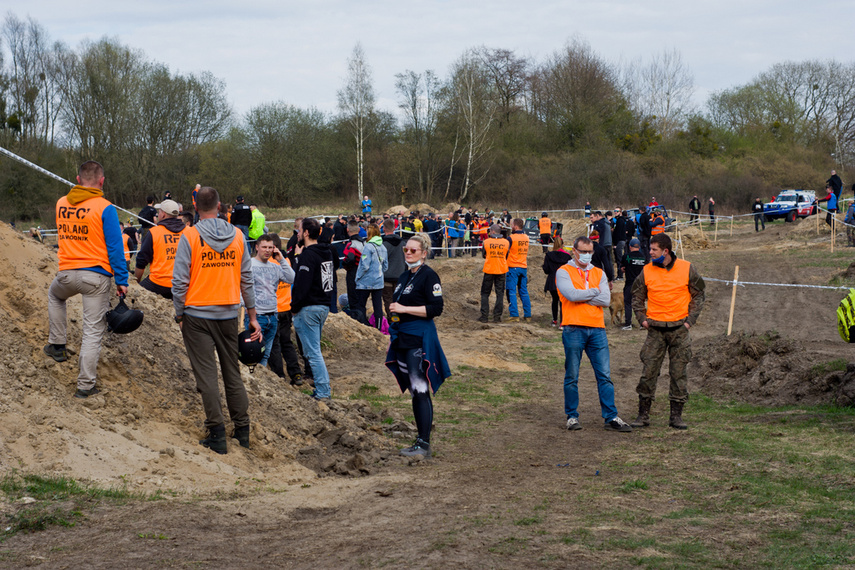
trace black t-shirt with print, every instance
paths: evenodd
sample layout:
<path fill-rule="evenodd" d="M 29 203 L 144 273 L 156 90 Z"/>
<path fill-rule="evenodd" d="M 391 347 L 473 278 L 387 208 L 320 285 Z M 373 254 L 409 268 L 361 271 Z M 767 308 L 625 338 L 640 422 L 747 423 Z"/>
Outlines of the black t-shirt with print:
<path fill-rule="evenodd" d="M 433 319 L 442 313 L 444 305 L 440 279 L 436 272 L 426 265 L 422 265 L 416 273 L 407 270 L 399 278 L 393 294 L 393 301 L 406 306 L 425 306 L 427 317 L 421 317 L 409 314 L 399 314 L 400 322 L 408 322 L 423 319 Z M 404 333 L 399 333 L 396 349 L 402 350 L 421 347 L 421 338 Z"/>

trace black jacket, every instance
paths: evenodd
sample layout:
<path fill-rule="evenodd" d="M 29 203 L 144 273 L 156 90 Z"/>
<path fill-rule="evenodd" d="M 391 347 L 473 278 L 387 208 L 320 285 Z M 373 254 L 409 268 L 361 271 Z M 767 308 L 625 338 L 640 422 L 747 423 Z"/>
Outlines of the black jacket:
<path fill-rule="evenodd" d="M 149 229 L 157 224 L 154 221 L 157 215 L 157 211 L 154 207 L 150 205 L 147 205 L 140 211 L 139 218 L 141 218 L 141 229 Z"/>
<path fill-rule="evenodd" d="M 604 246 L 600 245 L 597 241 L 593 242 L 594 247 L 594 251 L 591 263 L 596 267 L 600 268 L 606 273 L 607 279 L 611 283 L 614 279 L 614 271 L 613 264 L 609 262 L 608 254 Z"/>
<path fill-rule="evenodd" d="M 252 212 L 249 206 L 244 203 L 238 203 L 234 205 L 230 220 L 231 225 L 250 226 L 252 219 Z"/>
<path fill-rule="evenodd" d="M 292 288 L 292 313 L 297 314 L 304 306 L 319 305 L 330 306 L 333 289 L 334 271 L 333 253 L 329 244 L 318 243 L 305 248 L 297 258 L 297 262 L 295 268 L 295 278 Z"/>
<path fill-rule="evenodd" d="M 615 225 L 612 237 L 615 244 L 622 241 L 627 241 L 628 239 L 626 232 L 627 218 L 622 216 L 618 216 L 615 221 Z"/>
<path fill-rule="evenodd" d="M 143 240 L 136 258 L 136 268 L 143 269 L 153 261 L 153 240 L 152 235 L 149 231 Z M 164 227 L 171 232 L 176 234 L 181 232 L 185 227 L 183 219 L 179 217 L 164 218 L 158 225 Z"/>
<path fill-rule="evenodd" d="M 642 251 L 628 251 L 623 257 L 620 264 L 624 271 L 625 277 L 625 281 L 624 288 L 631 288 L 632 284 L 642 271 L 647 262 Z"/>
<path fill-rule="evenodd" d="M 570 260 L 572 256 L 567 251 L 550 251 L 545 254 L 544 261 L 542 265 L 542 269 L 547 276 L 543 291 L 556 291 L 556 273 L 559 268 Z"/>

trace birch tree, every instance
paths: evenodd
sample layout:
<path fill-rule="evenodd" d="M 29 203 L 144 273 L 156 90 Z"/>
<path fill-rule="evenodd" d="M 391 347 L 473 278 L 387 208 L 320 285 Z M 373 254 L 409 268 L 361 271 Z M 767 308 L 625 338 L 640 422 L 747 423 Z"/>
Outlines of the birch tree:
<path fill-rule="evenodd" d="M 493 145 L 492 131 L 497 107 L 492 103 L 489 91 L 489 81 L 480 64 L 480 59 L 475 51 L 469 50 L 453 65 L 452 89 L 460 121 L 465 148 L 466 159 L 463 182 L 459 197 L 460 202 L 465 200 L 471 187 L 476 185 L 488 174 L 490 167 L 488 157 Z"/>
<path fill-rule="evenodd" d="M 369 116 L 373 113 L 375 100 L 372 83 L 371 70 L 366 61 L 365 56 L 361 43 L 357 43 L 348 62 L 348 71 L 344 86 L 338 93 L 338 107 L 350 129 L 356 148 L 358 201 L 365 194 L 363 181 L 364 175 L 364 144 L 368 131 L 368 124 Z"/>
<path fill-rule="evenodd" d="M 440 82 L 435 73 L 429 70 L 421 74 L 408 70 L 403 73 L 396 74 L 396 89 L 399 95 L 399 106 L 404 113 L 404 138 L 413 146 L 413 157 L 417 167 L 419 190 L 420 197 L 427 202 L 431 201 L 435 184 L 438 176 L 437 151 L 437 107 Z"/>

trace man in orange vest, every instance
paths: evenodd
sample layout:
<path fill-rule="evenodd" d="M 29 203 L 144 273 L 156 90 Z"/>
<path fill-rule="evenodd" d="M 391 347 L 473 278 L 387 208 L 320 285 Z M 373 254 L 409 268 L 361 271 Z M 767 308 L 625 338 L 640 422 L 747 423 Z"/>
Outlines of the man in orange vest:
<path fill-rule="evenodd" d="M 244 447 L 249 447 L 250 425 L 247 394 L 241 378 L 238 357 L 238 316 L 242 295 L 247 311 L 252 340 L 261 341 L 261 329 L 256 317 L 255 297 L 251 259 L 242 232 L 227 222 L 218 218 L 219 196 L 215 189 L 203 186 L 197 194 L 197 206 L 200 218 L 199 223 L 182 231 L 175 256 L 172 285 L 175 320 L 179 324 L 205 412 L 207 436 L 199 443 L 220 454 L 227 453 L 224 419 L 221 407 L 216 363 L 219 359 L 229 413 L 234 426 L 233 437 Z"/>
<path fill-rule="evenodd" d="M 180 212 L 179 205 L 170 199 L 154 205 L 158 212 L 157 217 L 157 225 L 149 230 L 144 238 L 136 258 L 135 277 L 142 287 L 167 299 L 172 299 L 172 281 L 173 267 L 178 244 L 182 233 L 187 226 L 179 216 Z M 144 269 L 151 264 L 149 275 L 143 280 Z"/>
<path fill-rule="evenodd" d="M 552 223 L 546 211 L 544 211 L 539 221 L 540 242 L 542 245 L 544 255 L 547 253 L 549 244 L 552 243 Z"/>
<path fill-rule="evenodd" d="M 572 258 L 556 271 L 556 285 L 562 305 L 562 339 L 565 353 L 564 402 L 567 429 L 573 431 L 583 429 L 579 422 L 578 403 L 578 379 L 583 350 L 588 356 L 595 374 L 605 431 L 631 432 L 632 428 L 619 417 L 614 401 L 614 386 L 610 376 L 609 348 L 604 322 L 603 308 L 610 305 L 611 295 L 607 278 L 603 270 L 594 266 L 592 260 L 594 250 L 593 243 L 588 237 L 580 236 L 574 241 Z"/>
<path fill-rule="evenodd" d="M 101 391 L 96 387 L 96 375 L 102 338 L 106 328 L 106 316 L 110 301 L 110 279 L 114 278 L 118 296 L 127 294 L 127 267 L 124 257 L 123 239 L 116 208 L 103 197 L 104 171 L 102 165 L 92 160 L 80 165 L 77 178 L 78 184 L 56 203 L 56 217 L 58 243 L 59 271 L 48 290 L 49 344 L 44 347 L 44 352 L 58 362 L 67 361 L 67 323 L 66 300 L 79 293 L 82 297 L 83 309 L 83 333 L 79 357 L 79 372 L 75 397 L 86 398 Z"/>
<path fill-rule="evenodd" d="M 664 216 L 659 208 L 653 208 L 653 216 L 650 222 L 651 236 L 659 235 L 665 232 L 666 225 L 666 221 Z"/>
<path fill-rule="evenodd" d="M 669 373 L 670 427 L 683 430 L 688 428 L 682 419 L 683 408 L 688 398 L 686 369 L 691 356 L 691 346 L 689 330 L 696 322 L 705 300 L 705 283 L 693 265 L 674 256 L 670 237 L 662 233 L 652 236 L 650 243 L 651 264 L 647 264 L 632 285 L 632 305 L 639 323 L 648 331 L 641 353 L 643 372 L 637 387 L 639 398 L 639 415 L 631 425 L 635 427 L 649 427 L 649 414 L 654 397 L 661 366 L 667 350 L 670 356 Z"/>
<path fill-rule="evenodd" d="M 481 314 L 478 320 L 483 323 L 488 322 L 489 306 L 489 299 L 491 291 L 495 288 L 496 298 L 493 313 L 493 322 L 497 323 L 501 322 L 506 276 L 508 269 L 507 259 L 511 244 L 510 240 L 501 236 L 501 227 L 497 224 L 490 226 L 490 237 L 483 242 L 482 249 L 482 254 L 485 259 L 483 270 L 483 277 L 481 289 Z"/>
<path fill-rule="evenodd" d="M 523 320 L 530 320 L 532 311 L 530 299 L 527 288 L 527 256 L 530 242 L 528 236 L 523 232 L 524 223 L 522 219 L 517 218 L 512 221 L 512 232 L 510 236 L 511 245 L 508 257 L 508 271 L 506 283 L 509 299 L 509 317 L 508 322 L 516 322 L 520 320 L 517 302 L 517 290 L 523 306 Z"/>

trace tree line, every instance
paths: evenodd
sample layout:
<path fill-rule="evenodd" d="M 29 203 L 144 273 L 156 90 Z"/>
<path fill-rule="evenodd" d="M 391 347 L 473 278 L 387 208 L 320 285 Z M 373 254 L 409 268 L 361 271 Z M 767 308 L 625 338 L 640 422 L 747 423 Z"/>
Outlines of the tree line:
<path fill-rule="evenodd" d="M 454 202 L 523 208 L 579 208 L 584 202 L 633 204 L 652 195 L 679 210 L 693 194 L 714 196 L 720 206 L 746 210 L 755 197 L 766 197 L 780 187 L 821 188 L 830 167 L 845 173 L 855 151 L 855 62 L 826 61 L 783 62 L 773 66 L 748 83 L 712 94 L 702 107 L 695 106 L 693 74 L 676 49 L 622 63 L 608 62 L 577 36 L 538 62 L 502 48 L 474 47 L 461 54 L 444 75 L 434 70 L 403 70 L 394 76 L 398 114 L 376 108 L 369 57 L 358 43 L 348 59 L 348 73 L 338 94 L 338 113 L 327 113 L 278 101 L 261 103 L 239 117 L 230 107 L 225 83 L 208 72 L 181 74 L 110 37 L 72 47 L 51 39 L 38 22 L 8 13 L 2 24 L 0 52 L 0 145 L 73 181 L 77 163 L 96 158 L 108 168 L 107 196 L 125 207 L 140 206 L 147 195 L 171 191 L 181 200 L 198 181 L 216 187 L 227 200 L 241 193 L 250 200 L 272 207 L 352 203 L 354 210 L 363 193 L 381 204 Z M 53 202 L 66 188 L 6 159 L 0 172 L 0 212 L 5 219 L 36 217 L 49 220 Z"/>

